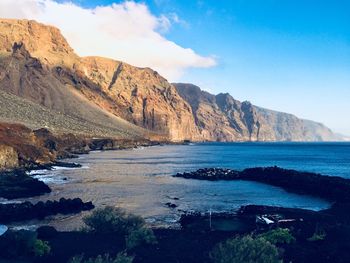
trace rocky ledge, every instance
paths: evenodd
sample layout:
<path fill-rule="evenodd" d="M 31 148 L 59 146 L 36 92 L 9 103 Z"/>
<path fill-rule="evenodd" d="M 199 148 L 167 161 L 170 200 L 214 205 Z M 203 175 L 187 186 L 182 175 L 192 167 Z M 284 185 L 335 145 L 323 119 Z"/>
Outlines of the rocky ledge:
<path fill-rule="evenodd" d="M 344 178 L 333 176 L 327 176 L 314 173 L 283 169 L 278 167 L 269 167 L 265 168 L 252 168 L 239 171 L 227 169 L 213 168 L 200 169 L 193 172 L 179 173 L 173 176 L 189 179 L 208 180 L 212 181 L 221 180 L 241 180 L 254 181 L 280 187 L 290 192 L 309 195 L 325 199 L 332 202 L 346 203 L 350 202 L 350 180 Z"/>
<path fill-rule="evenodd" d="M 8 199 L 23 198 L 40 195 L 51 192 L 51 189 L 44 183 L 34 178 L 27 175 L 24 170 L 15 170 L 11 171 L 0 172 L 0 197 Z"/>
<path fill-rule="evenodd" d="M 43 202 L 41 201 L 35 204 L 29 202 L 5 204 L 0 204 L 0 223 L 7 223 L 17 221 L 21 221 L 33 219 L 42 219 L 49 215 L 64 214 L 78 213 L 82 211 L 90 210 L 94 208 L 93 202 L 83 202 L 80 198 L 68 199 L 62 198 L 58 201 L 50 201 Z"/>

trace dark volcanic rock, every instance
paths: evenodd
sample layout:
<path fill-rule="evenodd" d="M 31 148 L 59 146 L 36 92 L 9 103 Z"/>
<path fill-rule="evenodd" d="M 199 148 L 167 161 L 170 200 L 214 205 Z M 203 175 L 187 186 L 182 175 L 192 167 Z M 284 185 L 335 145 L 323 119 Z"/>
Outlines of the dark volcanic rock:
<path fill-rule="evenodd" d="M 33 204 L 29 202 L 18 203 L 12 204 L 0 204 L 0 223 L 6 223 L 16 221 L 22 221 L 32 219 L 42 219 L 49 215 L 62 214 L 66 214 L 77 213 L 83 211 L 94 209 L 94 205 L 90 202 L 84 203 L 80 198 L 70 199 L 61 198 L 59 201 L 51 201 L 43 202 L 41 201 L 36 204 Z"/>
<path fill-rule="evenodd" d="M 41 239 L 53 238 L 54 237 L 58 234 L 58 232 L 54 227 L 50 226 L 42 226 L 37 229 L 38 238 Z"/>
<path fill-rule="evenodd" d="M 173 175 L 176 177 L 181 177 L 189 179 L 208 180 L 214 181 L 217 180 L 243 180 L 254 181 L 263 183 L 283 188 L 287 191 L 301 194 L 305 194 L 319 197 L 331 201 L 346 203 L 350 202 L 350 180 L 341 177 L 320 175 L 320 174 L 283 169 L 278 167 L 269 167 L 265 168 L 256 168 L 246 169 L 242 171 L 237 171 L 226 169 L 213 168 L 205 169 L 200 169 L 194 172 Z"/>
<path fill-rule="evenodd" d="M 177 205 L 169 202 L 165 204 L 167 207 L 172 208 L 176 208 L 177 206 Z"/>
<path fill-rule="evenodd" d="M 36 179 L 29 176 L 23 171 L 17 170 L 9 172 L 0 172 L 0 197 L 8 199 L 22 198 L 35 196 L 40 195 L 51 192 L 51 189 L 44 183 Z"/>

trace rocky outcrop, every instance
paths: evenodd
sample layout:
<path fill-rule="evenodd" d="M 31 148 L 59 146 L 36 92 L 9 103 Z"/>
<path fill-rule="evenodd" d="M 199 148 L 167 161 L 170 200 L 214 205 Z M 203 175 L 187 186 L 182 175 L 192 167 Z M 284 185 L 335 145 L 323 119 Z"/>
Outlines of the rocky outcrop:
<path fill-rule="evenodd" d="M 95 138 L 79 136 L 71 134 L 55 134 L 44 128 L 33 130 L 23 125 L 18 124 L 0 123 L 0 163 L 3 162 L 16 164 L 16 166 L 27 168 L 39 168 L 43 167 L 48 168 L 53 165 L 60 165 L 57 159 L 71 157 L 77 154 L 87 153 L 92 150 L 106 150 L 130 148 L 141 146 L 147 146 L 157 144 L 148 140 L 142 139 L 133 140 L 129 139 L 117 139 Z"/>
<path fill-rule="evenodd" d="M 15 171 L 10 171 L 0 172 L 0 197 L 8 199 L 24 198 L 41 195 L 43 194 L 50 193 L 51 189 L 44 183 L 34 178 L 29 176 L 23 171 L 17 170 L 13 170 Z"/>
<path fill-rule="evenodd" d="M 43 202 L 41 201 L 35 204 L 33 204 L 27 201 L 22 203 L 0 204 L 0 223 L 8 223 L 17 221 L 21 221 L 33 219 L 42 219 L 47 216 L 59 214 L 67 214 L 78 213 L 82 211 L 90 210 L 94 208 L 93 202 L 83 202 L 80 198 L 68 199 L 62 198 L 58 201 L 50 201 Z"/>
<path fill-rule="evenodd" d="M 175 85 L 180 95 L 190 104 L 201 136 L 204 140 L 211 141 L 329 141 L 340 140 L 339 136 L 335 135 L 330 129 L 319 123 L 300 119 L 293 115 L 261 108 L 253 105 L 249 102 L 241 102 L 235 99 L 229 94 L 223 94 L 213 95 L 201 90 L 200 88 L 191 84 L 185 84 L 179 83 Z"/>
<path fill-rule="evenodd" d="M 350 180 L 344 178 L 333 176 L 327 176 L 319 174 L 286 169 L 275 167 L 258 167 L 256 168 L 249 168 L 242 171 L 237 171 L 229 169 L 213 168 L 206 168 L 191 172 L 179 173 L 173 176 L 189 179 L 206 180 L 212 181 L 223 180 L 241 180 L 254 181 L 280 187 L 287 191 L 299 194 L 310 195 L 328 200 L 332 202 L 346 203 L 350 203 Z"/>
<path fill-rule="evenodd" d="M 0 144 L 0 170 L 6 169 L 10 169 L 15 168 L 19 166 L 18 158 L 18 154 L 16 150 L 12 147 L 2 144 Z"/>
<path fill-rule="evenodd" d="M 78 57 L 57 28 L 47 25 L 42 24 L 32 20 L 2 19 L 0 19 L 0 52 L 5 53 L 10 53 L 15 42 L 19 43 L 19 42 L 23 43 L 28 51 L 33 57 L 37 58 L 46 64 L 53 65 L 66 65 L 73 66 L 78 59 Z"/>

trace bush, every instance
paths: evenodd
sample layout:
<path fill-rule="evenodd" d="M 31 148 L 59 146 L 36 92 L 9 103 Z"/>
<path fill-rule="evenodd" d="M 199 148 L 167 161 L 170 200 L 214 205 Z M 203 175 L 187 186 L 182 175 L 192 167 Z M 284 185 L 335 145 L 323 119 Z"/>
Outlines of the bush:
<path fill-rule="evenodd" d="M 123 209 L 107 206 L 107 207 L 93 211 L 92 214 L 84 218 L 84 221 L 90 230 L 101 233 L 115 233 L 120 235 L 125 236 L 126 245 L 127 249 L 132 249 L 138 246 L 146 244 L 154 244 L 157 242 L 153 232 L 151 229 L 147 228 L 146 224 L 143 218 L 138 216 L 126 213 Z"/>
<path fill-rule="evenodd" d="M 141 217 L 133 215 L 127 213 L 123 210 L 119 208 L 116 208 L 108 206 L 101 209 L 97 209 L 92 212 L 92 214 L 84 218 L 84 223 L 92 230 L 96 232 L 105 233 L 117 233 L 121 235 L 126 235 L 131 232 L 140 228 L 145 227 L 145 221 Z"/>
<path fill-rule="evenodd" d="M 126 238 L 126 248 L 128 249 L 132 249 L 138 246 L 146 244 L 156 244 L 157 242 L 156 238 L 152 230 L 144 227 L 139 229 L 138 229 L 131 232 Z"/>
<path fill-rule="evenodd" d="M 317 227 L 316 230 L 313 235 L 309 238 L 307 240 L 311 242 L 320 241 L 325 239 L 327 235 L 326 231 L 323 229 L 321 229 Z"/>
<path fill-rule="evenodd" d="M 271 230 L 265 233 L 264 233 L 257 236 L 263 238 L 266 240 L 275 245 L 280 244 L 290 244 L 296 241 L 293 235 L 291 234 L 289 229 L 287 228 L 284 229 L 280 228 L 276 228 L 278 229 Z"/>
<path fill-rule="evenodd" d="M 70 263 L 132 263 L 133 261 L 133 257 L 129 256 L 127 256 L 127 254 L 123 252 L 120 252 L 114 259 L 112 258 L 107 254 L 106 254 L 103 256 L 99 255 L 95 258 L 90 258 L 86 260 L 84 260 L 84 256 L 82 255 L 76 256 L 72 258 L 69 262 Z"/>
<path fill-rule="evenodd" d="M 216 263 L 279 263 L 283 262 L 279 258 L 279 256 L 277 248 L 269 242 L 263 238 L 256 238 L 254 239 L 250 236 L 246 236 L 242 238 L 238 237 L 236 238 L 230 239 L 223 243 L 219 243 L 213 250 L 210 254 L 211 259 Z"/>
<path fill-rule="evenodd" d="M 50 253 L 51 249 L 47 241 L 43 241 L 39 239 L 36 239 L 34 242 L 33 247 L 33 251 L 35 256 L 40 257 L 44 256 Z"/>
<path fill-rule="evenodd" d="M 37 239 L 37 235 L 36 232 L 29 231 L 23 230 L 18 231 L 9 231 L 2 236 L 0 240 L 0 255 L 8 258 L 12 258 L 29 257 L 34 256 L 41 257 L 48 254 L 50 252 L 50 248 L 47 242 Z"/>

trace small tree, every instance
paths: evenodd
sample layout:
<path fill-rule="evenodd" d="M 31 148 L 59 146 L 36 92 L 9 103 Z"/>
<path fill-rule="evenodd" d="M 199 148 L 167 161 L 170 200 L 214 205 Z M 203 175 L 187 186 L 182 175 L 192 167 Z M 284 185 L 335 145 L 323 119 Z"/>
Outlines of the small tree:
<path fill-rule="evenodd" d="M 242 238 L 239 237 L 227 240 L 226 242 L 220 243 L 216 246 L 210 254 L 210 256 L 214 263 L 279 263 L 283 262 L 279 258 L 279 256 L 277 248 L 269 242 L 262 238 L 256 238 L 254 239 L 250 236 L 246 236 Z"/>
<path fill-rule="evenodd" d="M 50 253 L 51 249 L 47 241 L 43 241 L 39 239 L 36 239 L 34 242 L 33 247 L 33 249 L 32 247 L 35 256 L 40 257 L 44 256 Z"/>
<path fill-rule="evenodd" d="M 121 235 L 126 235 L 131 232 L 140 228 L 145 227 L 146 224 L 142 217 L 126 213 L 123 209 L 108 206 L 101 209 L 97 209 L 93 211 L 91 215 L 88 216 L 83 219 L 85 224 L 93 231 L 103 233 L 117 233 Z"/>
<path fill-rule="evenodd" d="M 283 229 L 281 228 L 276 228 L 278 229 L 274 229 L 262 234 L 261 234 L 257 236 L 263 238 L 266 240 L 275 245 L 280 244 L 289 244 L 295 242 L 295 239 L 293 235 L 291 234 L 289 229 L 287 228 Z"/>
<path fill-rule="evenodd" d="M 97 232 L 104 233 L 115 233 L 120 235 L 125 236 L 126 245 L 127 249 L 132 249 L 140 245 L 147 244 L 155 244 L 157 241 L 152 229 L 148 228 L 144 219 L 138 216 L 126 213 L 125 211 L 121 209 L 108 206 L 104 208 L 93 211 L 91 215 L 84 218 L 84 223 L 88 226 L 90 230 Z"/>
<path fill-rule="evenodd" d="M 126 238 L 126 248 L 128 249 L 132 249 L 141 245 L 146 244 L 156 244 L 157 242 L 156 238 L 152 230 L 144 227 L 139 229 L 138 229 L 131 232 Z"/>

